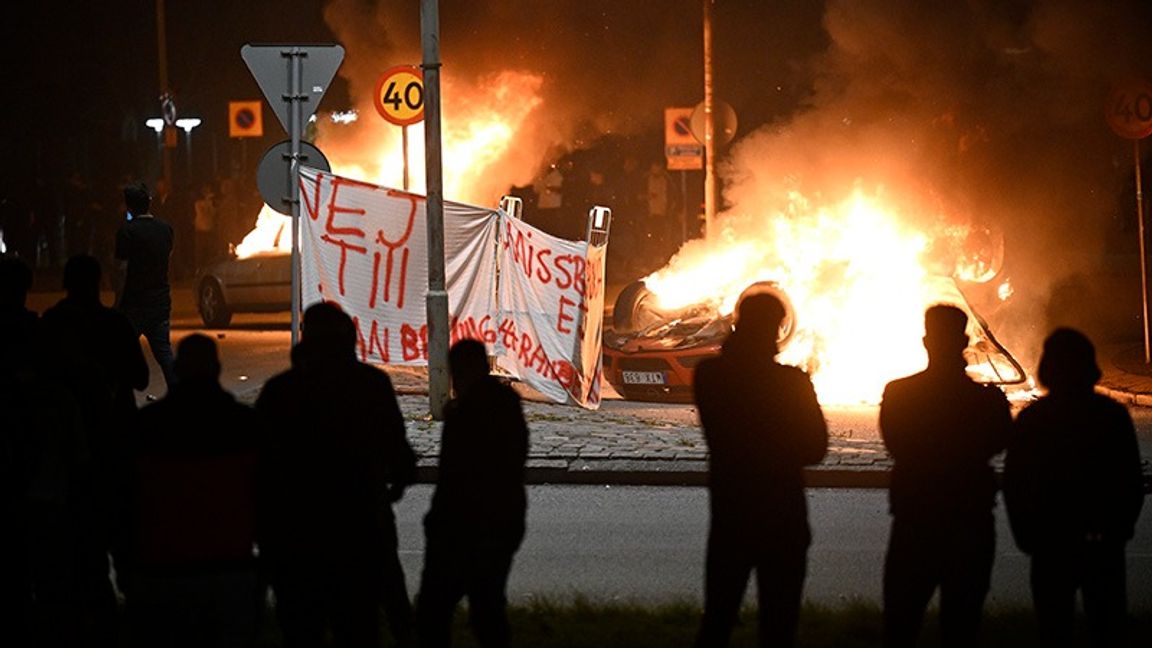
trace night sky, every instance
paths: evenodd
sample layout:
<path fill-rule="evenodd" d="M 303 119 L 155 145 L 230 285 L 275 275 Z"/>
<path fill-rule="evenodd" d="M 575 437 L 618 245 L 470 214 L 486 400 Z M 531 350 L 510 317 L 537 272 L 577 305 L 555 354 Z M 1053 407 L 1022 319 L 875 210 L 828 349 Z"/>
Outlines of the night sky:
<path fill-rule="evenodd" d="M 8 154 L 3 163 L 4 182 L 26 183 L 33 177 L 63 177 L 76 170 L 99 181 L 116 181 L 124 175 L 146 175 L 150 168 L 141 158 L 155 155 L 155 136 L 142 122 L 159 114 L 155 2 L 148 0 L 112 0 L 108 2 L 34 2 L 11 10 L 4 26 L 3 80 L 7 98 L 2 128 Z M 700 2 L 623 3 L 598 0 L 575 2 L 479 2 L 449 0 L 440 3 L 445 73 L 480 74 L 486 70 L 517 67 L 546 73 L 547 91 L 579 107 L 581 145 L 595 140 L 601 131 L 658 134 L 663 105 L 691 105 L 701 99 Z M 225 157 L 236 153 L 227 140 L 226 105 L 228 100 L 258 98 L 261 93 L 238 55 L 242 45 L 251 42 L 342 42 L 349 51 L 342 74 L 363 71 L 364 77 L 395 63 L 419 61 L 419 1 L 395 2 L 279 0 L 275 1 L 167 0 L 169 80 L 181 116 L 200 116 L 205 123 L 193 133 L 198 174 L 209 172 L 212 142 L 215 138 L 217 170 L 226 168 Z M 743 124 L 759 124 L 793 107 L 806 91 L 802 62 L 824 46 L 819 3 L 742 2 L 719 2 L 716 11 L 717 82 L 724 98 L 737 106 Z M 339 77 L 324 99 L 323 110 L 349 106 L 348 82 Z M 273 119 L 262 141 L 249 143 L 253 155 L 284 136 Z"/>

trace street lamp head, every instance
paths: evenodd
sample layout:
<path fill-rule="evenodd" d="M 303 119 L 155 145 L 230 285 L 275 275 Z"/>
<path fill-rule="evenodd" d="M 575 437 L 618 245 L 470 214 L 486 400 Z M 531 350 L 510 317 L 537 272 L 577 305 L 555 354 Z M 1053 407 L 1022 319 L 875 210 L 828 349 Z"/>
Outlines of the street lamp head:
<path fill-rule="evenodd" d="M 188 135 L 195 128 L 199 126 L 203 121 L 199 118 L 184 118 L 180 119 L 177 119 L 175 123 L 176 126 L 183 129 Z"/>
<path fill-rule="evenodd" d="M 161 132 L 164 126 L 164 122 L 162 118 L 151 118 L 147 119 L 145 123 L 147 127 L 152 129 L 158 134 Z"/>

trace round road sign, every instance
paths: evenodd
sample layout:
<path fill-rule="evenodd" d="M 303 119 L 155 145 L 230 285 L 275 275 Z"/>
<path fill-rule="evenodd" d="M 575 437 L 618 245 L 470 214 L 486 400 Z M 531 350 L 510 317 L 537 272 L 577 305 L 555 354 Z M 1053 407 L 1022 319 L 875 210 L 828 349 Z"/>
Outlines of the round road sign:
<path fill-rule="evenodd" d="M 731 142 L 737 129 L 737 116 L 731 105 L 723 101 L 717 100 L 713 104 L 715 130 L 713 134 L 716 143 L 722 146 Z M 705 144 L 705 133 L 706 129 L 704 103 L 702 102 L 695 107 L 690 119 L 691 131 L 699 143 Z"/>
<path fill-rule="evenodd" d="M 384 119 L 396 125 L 405 126 L 424 120 L 424 89 L 421 69 L 414 66 L 402 65 L 390 68 L 383 73 L 377 82 L 374 97 L 375 107 Z"/>
<path fill-rule="evenodd" d="M 290 162 L 291 140 L 285 140 L 274 145 L 267 150 L 260 162 L 257 173 L 257 183 L 259 191 L 266 204 L 274 210 L 285 215 L 291 216 L 288 174 Z M 330 164 L 321 151 L 309 142 L 300 141 L 301 165 L 307 166 L 325 171 L 330 171 Z"/>
<path fill-rule="evenodd" d="M 1106 109 L 1106 117 L 1109 125 L 1116 134 L 1127 139 L 1138 140 L 1152 134 L 1152 84 L 1142 80 L 1134 80 L 1116 86 L 1110 95 Z"/>

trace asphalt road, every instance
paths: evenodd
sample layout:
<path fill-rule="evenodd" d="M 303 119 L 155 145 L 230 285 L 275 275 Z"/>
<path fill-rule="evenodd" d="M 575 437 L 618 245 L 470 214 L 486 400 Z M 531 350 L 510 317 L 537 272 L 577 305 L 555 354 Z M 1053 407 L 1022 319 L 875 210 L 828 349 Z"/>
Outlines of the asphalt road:
<path fill-rule="evenodd" d="M 707 532 L 707 494 L 703 488 L 665 487 L 530 486 L 528 533 L 515 562 L 509 586 L 510 598 L 521 601 L 537 596 L 561 597 L 579 593 L 597 600 L 662 601 L 701 601 L 704 552 Z M 852 597 L 880 603 L 882 567 L 889 525 L 885 491 L 869 490 L 810 489 L 810 522 L 814 530 L 805 595 L 811 600 L 833 604 Z M 997 510 L 997 551 L 989 606 L 1029 606 L 1027 558 L 1015 549 L 1001 508 Z M 423 558 L 422 518 L 429 504 L 431 486 L 414 486 L 396 507 L 402 559 L 412 593 L 416 591 Z M 1129 595 L 1132 609 L 1152 610 L 1152 530 L 1152 505 L 1146 505 L 1135 540 L 1129 546 Z"/>

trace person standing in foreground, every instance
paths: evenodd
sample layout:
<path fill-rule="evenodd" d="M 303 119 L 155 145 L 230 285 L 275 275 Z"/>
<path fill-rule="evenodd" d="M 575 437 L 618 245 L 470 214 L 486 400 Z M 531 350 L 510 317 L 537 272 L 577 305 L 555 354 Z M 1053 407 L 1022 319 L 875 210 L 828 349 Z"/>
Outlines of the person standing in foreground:
<path fill-rule="evenodd" d="M 397 553 L 397 535 L 392 505 L 415 479 L 416 457 L 406 438 L 404 422 L 389 375 L 356 359 L 356 330 L 350 317 L 332 303 L 317 303 L 304 312 L 302 341 L 292 350 L 292 368 L 268 380 L 255 405 L 271 435 L 265 451 L 259 497 L 258 543 L 276 598 L 276 609 L 286 648 L 322 646 L 326 627 L 331 629 L 336 646 L 379 646 L 379 608 L 382 600 L 396 641 L 402 645 L 411 626 L 411 610 Z"/>
<path fill-rule="evenodd" d="M 109 551 L 115 548 L 118 493 L 123 482 L 125 438 L 130 424 L 137 411 L 134 392 L 147 386 L 150 373 L 136 334 L 126 316 L 100 302 L 101 268 L 96 258 L 80 254 L 66 261 L 63 276 L 64 298 L 46 311 L 41 319 L 42 346 L 37 351 L 46 393 L 61 392 L 50 407 L 43 407 L 37 416 L 56 418 L 71 400 L 75 407 L 73 424 L 39 426 L 38 490 L 45 496 L 33 507 L 32 574 L 38 606 L 49 613 L 39 618 L 37 634 L 46 634 L 62 645 L 74 645 L 77 637 L 92 636 L 105 646 L 115 644 L 116 597 L 109 576 Z"/>
<path fill-rule="evenodd" d="M 760 646 L 793 646 L 800 609 L 810 535 L 804 489 L 803 466 L 819 463 L 828 449 L 827 427 L 810 379 L 802 370 L 775 362 L 778 335 L 785 316 L 784 304 L 774 295 L 759 293 L 744 297 L 737 306 L 736 330 L 727 338 L 720 356 L 700 363 L 695 375 L 695 398 L 709 451 L 710 528 L 705 569 L 705 612 L 697 640 L 698 648 L 727 646 L 752 569 L 758 574 Z"/>
<path fill-rule="evenodd" d="M 429 512 L 425 518 L 426 554 L 418 605 L 421 644 L 428 648 L 447 648 L 451 643 L 451 627 L 456 605 L 463 596 L 468 596 L 471 623 L 479 645 L 488 648 L 509 646 L 510 634 L 506 611 L 506 586 L 514 555 L 524 536 L 527 503 L 524 482 L 529 439 L 519 395 L 490 374 L 487 353 L 483 342 L 465 339 L 454 345 L 448 354 L 455 398 L 448 403 L 443 427 L 438 480 Z"/>
<path fill-rule="evenodd" d="M 133 646 L 248 646 L 255 637 L 258 606 L 261 602 L 257 586 L 256 560 L 253 555 L 257 458 L 262 435 L 257 412 L 235 400 L 219 383 L 220 367 L 216 343 L 204 334 L 191 334 L 180 341 L 174 367 L 179 380 L 165 397 L 137 412 L 128 442 L 128 467 L 122 505 L 125 516 L 116 567 L 126 599 Z"/>
<path fill-rule="evenodd" d="M 1074 636 L 1076 591 L 1080 590 L 1094 646 L 1124 646 L 1127 610 L 1125 545 L 1132 537 L 1143 502 L 1141 461 L 1132 418 L 1123 406 L 1093 390 L 1101 375 L 1092 343 L 1080 332 L 1065 328 L 1054 331 L 1045 341 L 1038 375 L 1048 394 L 1026 408 L 1017 419 L 1006 458 L 1004 491 L 1011 527 L 1019 549 L 1031 557 L 1031 578 L 1034 606 L 1043 646 L 1062 645 Z"/>
<path fill-rule="evenodd" d="M 892 524 L 884 570 L 883 599 L 884 642 L 885 646 L 915 646 L 926 608 L 936 588 L 940 588 L 940 629 L 943 646 L 977 646 L 984 599 L 989 588 L 995 545 L 994 517 L 996 484 L 990 460 L 1005 447 L 1012 422 L 1008 402 L 998 387 L 977 384 L 967 374 L 964 352 L 969 343 L 966 312 L 953 306 L 939 305 L 926 310 L 924 343 L 929 365 L 923 372 L 889 383 L 885 389 L 879 415 L 881 435 L 893 462 L 889 499 Z"/>
<path fill-rule="evenodd" d="M 150 212 L 151 198 L 145 185 L 139 182 L 124 187 L 124 198 L 129 220 L 121 225 L 116 235 L 115 258 L 121 262 L 122 285 L 117 292 L 117 306 L 131 321 L 137 334 L 145 337 L 170 389 L 174 381 L 172 349 L 170 339 L 171 294 L 169 280 L 169 263 L 174 243 L 173 228 L 166 222 L 155 218 Z"/>

